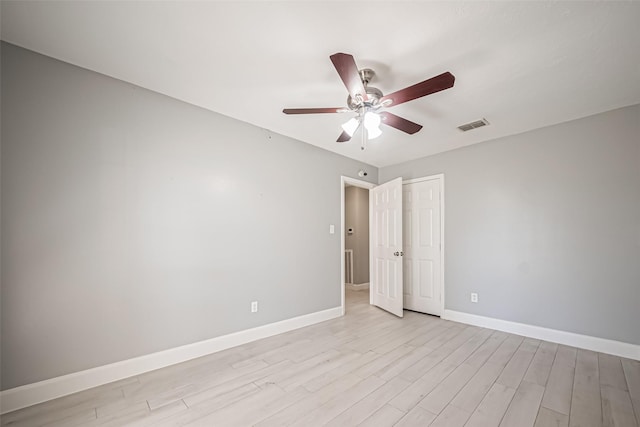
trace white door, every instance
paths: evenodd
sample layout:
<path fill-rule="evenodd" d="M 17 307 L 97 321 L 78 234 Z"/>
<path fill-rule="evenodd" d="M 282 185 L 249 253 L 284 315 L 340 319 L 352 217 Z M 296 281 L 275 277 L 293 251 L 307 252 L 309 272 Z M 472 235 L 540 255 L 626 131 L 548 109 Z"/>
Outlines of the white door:
<path fill-rule="evenodd" d="M 398 316 L 403 318 L 402 229 L 402 178 L 398 178 L 369 190 L 370 210 L 370 244 L 371 248 L 370 281 L 371 303 Z"/>
<path fill-rule="evenodd" d="M 441 179 L 438 178 L 403 184 L 404 213 L 403 217 L 404 235 L 404 307 L 407 309 L 439 316 L 442 314 L 441 289 L 441 184 Z"/>

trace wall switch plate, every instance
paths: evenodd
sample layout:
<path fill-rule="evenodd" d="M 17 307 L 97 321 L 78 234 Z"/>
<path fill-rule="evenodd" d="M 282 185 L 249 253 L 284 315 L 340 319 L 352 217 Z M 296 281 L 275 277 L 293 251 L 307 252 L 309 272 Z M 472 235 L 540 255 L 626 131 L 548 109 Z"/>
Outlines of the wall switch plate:
<path fill-rule="evenodd" d="M 474 303 L 478 303 L 478 294 L 476 293 L 471 293 L 471 302 Z"/>
<path fill-rule="evenodd" d="M 251 312 L 254 313 L 258 312 L 258 303 L 257 301 L 253 301 L 252 303 L 251 301 Z"/>
<path fill-rule="evenodd" d="M 329 232 L 330 234 L 334 234 L 335 232 L 335 228 L 334 224 L 330 224 L 329 227 Z"/>

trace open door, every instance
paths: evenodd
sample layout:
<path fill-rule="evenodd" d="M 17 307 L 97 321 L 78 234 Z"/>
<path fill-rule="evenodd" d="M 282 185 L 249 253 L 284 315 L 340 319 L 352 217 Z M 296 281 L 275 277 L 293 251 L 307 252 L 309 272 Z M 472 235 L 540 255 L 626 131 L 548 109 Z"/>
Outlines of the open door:
<path fill-rule="evenodd" d="M 370 269 L 370 281 L 371 303 L 399 317 L 403 317 L 403 284 L 402 213 L 402 178 L 398 178 L 369 190 L 370 216 L 370 252 L 371 256 Z"/>

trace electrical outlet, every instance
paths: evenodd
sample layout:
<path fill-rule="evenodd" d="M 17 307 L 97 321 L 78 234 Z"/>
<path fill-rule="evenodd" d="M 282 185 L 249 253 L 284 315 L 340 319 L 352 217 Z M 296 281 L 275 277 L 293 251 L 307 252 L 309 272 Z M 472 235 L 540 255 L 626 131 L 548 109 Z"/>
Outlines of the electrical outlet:
<path fill-rule="evenodd" d="M 478 303 L 478 294 L 476 293 L 471 293 L 471 302 L 474 303 Z"/>
<path fill-rule="evenodd" d="M 258 312 L 258 303 L 257 301 L 253 301 L 252 303 L 251 301 L 251 312 L 254 313 Z"/>

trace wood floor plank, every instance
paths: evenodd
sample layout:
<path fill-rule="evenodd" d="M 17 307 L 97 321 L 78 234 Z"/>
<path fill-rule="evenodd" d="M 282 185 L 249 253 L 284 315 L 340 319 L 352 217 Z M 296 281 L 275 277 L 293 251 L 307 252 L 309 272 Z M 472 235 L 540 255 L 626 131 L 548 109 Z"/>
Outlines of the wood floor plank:
<path fill-rule="evenodd" d="M 164 422 L 168 425 L 183 425 L 209 415 L 221 409 L 243 400 L 252 395 L 261 392 L 260 388 L 254 384 L 249 383 L 230 390 L 227 390 L 218 394 L 211 392 L 206 394 L 206 396 L 198 395 L 190 398 L 197 398 L 196 403 L 192 403 L 188 398 L 183 399 L 189 410 L 189 411 L 171 416 Z"/>
<path fill-rule="evenodd" d="M 498 348 L 490 357 L 487 362 L 489 362 L 505 366 L 511 359 L 524 340 L 524 338 L 520 336 L 514 335 L 509 334 L 505 340 Z"/>
<path fill-rule="evenodd" d="M 448 405 L 436 418 L 428 427 L 463 427 L 471 415 L 471 413 L 457 407 L 450 405 Z"/>
<path fill-rule="evenodd" d="M 422 346 L 412 350 L 401 357 L 391 362 L 373 374 L 386 381 L 395 377 L 408 368 L 424 358 L 428 354 L 433 352 L 434 350 L 428 347 Z"/>
<path fill-rule="evenodd" d="M 400 373 L 399 376 L 409 381 L 415 381 L 427 373 L 433 368 L 442 362 L 455 351 L 477 333 L 480 332 L 480 328 L 468 328 L 461 331 L 453 328 L 451 331 L 444 335 L 448 339 L 442 345 L 417 362 Z M 444 364 L 451 365 L 455 364 L 445 362 Z"/>
<path fill-rule="evenodd" d="M 353 373 L 363 378 L 366 378 L 373 375 L 380 370 L 414 350 L 415 348 L 407 345 L 403 345 L 391 352 L 384 354 L 359 368 Z"/>
<path fill-rule="evenodd" d="M 422 377 L 415 381 L 410 386 L 389 402 L 393 406 L 403 411 L 408 412 L 433 390 L 439 383 L 456 369 L 456 366 L 444 363 L 440 363 Z"/>
<path fill-rule="evenodd" d="M 332 371 L 349 362 L 356 360 L 363 356 L 358 353 L 348 352 L 350 353 L 341 353 L 337 356 L 327 360 L 317 365 L 298 372 L 277 383 L 282 388 L 286 391 L 290 391 L 308 382 L 317 377 Z"/>
<path fill-rule="evenodd" d="M 480 329 L 471 338 L 455 349 L 452 353 L 447 356 L 444 360 L 447 363 L 458 365 L 465 361 L 480 347 L 484 344 L 485 341 L 489 338 L 493 331 L 486 329 Z"/>
<path fill-rule="evenodd" d="M 140 407 L 137 411 L 129 411 L 125 413 L 111 415 L 105 418 L 99 418 L 94 421 L 82 425 L 88 427 L 100 427 L 143 426 L 158 426 L 169 416 L 186 411 L 188 409 L 181 400 L 163 406 L 154 411 Z"/>
<path fill-rule="evenodd" d="M 288 357 L 291 353 L 296 351 L 309 345 L 312 343 L 312 339 L 301 339 L 286 344 L 282 346 L 266 351 L 263 353 L 259 353 L 249 358 L 241 360 L 230 365 L 234 368 L 239 368 L 249 364 L 259 362 L 261 361 L 270 364 L 275 364 L 285 360 L 289 360 Z"/>
<path fill-rule="evenodd" d="M 554 361 L 558 346 L 557 344 L 542 341 L 538 349 L 523 379 L 523 380 L 541 385 L 541 386 L 545 387 Z"/>
<path fill-rule="evenodd" d="M 433 340 L 444 333 L 451 328 L 451 325 L 447 324 L 443 321 L 437 320 L 433 322 L 435 326 L 430 328 L 424 332 L 415 336 L 403 344 L 410 345 L 416 347 L 424 346 L 426 342 Z"/>
<path fill-rule="evenodd" d="M 353 341 L 346 344 L 346 347 L 360 353 L 364 353 L 368 351 L 375 351 L 376 348 L 379 348 L 380 344 L 397 337 L 397 335 L 401 334 L 404 327 L 403 323 L 398 323 L 383 330 L 379 330 L 379 333 L 373 333 Z M 412 323 L 409 319 L 406 324 Z"/>
<path fill-rule="evenodd" d="M 271 366 L 261 361 L 255 363 L 236 369 L 231 368 L 227 365 L 223 368 L 214 368 L 209 372 L 200 367 L 197 375 L 191 372 L 186 376 L 179 371 L 172 376 L 157 379 L 156 381 L 145 379 L 138 384 L 125 385 L 122 390 L 126 399 L 130 399 L 133 403 L 153 398 L 163 393 L 169 393 L 173 389 L 188 384 L 204 384 L 203 388 L 211 387 L 250 374 L 261 371 Z"/>
<path fill-rule="evenodd" d="M 597 353 L 585 350 L 579 349 L 577 355 L 574 381 L 569 422 L 570 427 L 598 427 L 602 425 L 602 420 L 601 401 Z"/>
<path fill-rule="evenodd" d="M 328 371 L 314 377 L 304 383 L 303 386 L 308 390 L 312 392 L 319 390 L 340 378 L 358 369 L 370 362 L 380 357 L 380 354 L 370 351 L 336 367 Z"/>
<path fill-rule="evenodd" d="M 490 362 L 486 362 L 481 368 L 452 400 L 451 404 L 457 407 L 464 409 L 469 412 L 473 412 L 493 385 L 505 366 Z"/>
<path fill-rule="evenodd" d="M 206 407 L 219 409 L 249 395 L 260 391 L 260 387 L 252 383 L 249 383 L 240 385 L 234 382 L 229 382 L 218 386 L 207 389 L 185 397 L 182 399 L 188 407 L 193 408 L 206 401 Z"/>
<path fill-rule="evenodd" d="M 542 406 L 559 413 L 569 416 L 570 412 L 573 388 L 576 356 L 576 349 L 560 345 L 557 351 L 546 386 L 542 402 Z"/>
<path fill-rule="evenodd" d="M 270 375 L 253 382 L 262 387 L 268 384 L 284 384 L 289 380 L 302 373 L 306 373 L 310 369 L 314 369 L 319 366 L 323 366 L 343 356 L 343 354 L 334 349 L 330 349 L 319 354 L 304 361 L 290 365 L 288 369 L 284 370 L 277 370 Z"/>
<path fill-rule="evenodd" d="M 526 381 L 522 381 L 515 394 L 500 424 L 500 427 L 533 427 L 535 423 L 544 392 L 544 387 L 536 383 Z"/>
<path fill-rule="evenodd" d="M 202 384 L 198 391 L 188 394 L 182 398 L 189 407 L 193 407 L 202 402 L 216 400 L 228 393 L 236 394 L 241 392 L 239 389 L 243 386 L 248 393 L 259 386 L 253 382 L 257 382 L 273 373 L 288 369 L 292 365 L 292 361 L 284 361 L 275 365 L 271 365 L 259 370 L 247 373 L 244 375 L 234 377 L 223 382 L 220 380 L 210 381 Z"/>
<path fill-rule="evenodd" d="M 371 393 L 386 383 L 377 377 L 369 377 L 348 390 L 337 395 L 319 407 L 309 413 L 305 416 L 297 420 L 291 425 L 296 427 L 319 426 L 325 424 Z"/>
<path fill-rule="evenodd" d="M 384 406 L 394 397 L 411 384 L 402 378 L 396 377 L 383 385 L 328 422 L 326 425 L 334 427 L 343 426 L 347 427 L 356 425 L 361 423 L 373 413 Z"/>
<path fill-rule="evenodd" d="M 562 414 L 552 410 L 544 407 L 540 407 L 539 410 L 534 427 L 568 427 L 569 419 L 568 415 Z"/>
<path fill-rule="evenodd" d="M 637 361 L 623 358 L 621 362 L 622 362 L 623 369 L 625 376 L 637 421 L 640 425 L 640 361 Z"/>
<path fill-rule="evenodd" d="M 516 390 L 499 383 L 495 383 L 470 417 L 465 427 L 498 427 L 512 399 L 515 394 Z"/>
<path fill-rule="evenodd" d="M 42 424 L 42 427 L 71 427 L 82 426 L 95 421 L 97 418 L 95 409 L 87 409 L 83 411 L 66 418 L 60 420 L 49 422 Z M 11 424 L 14 425 L 19 425 L 17 424 Z"/>
<path fill-rule="evenodd" d="M 277 386 L 272 384 L 268 384 L 258 392 L 250 395 L 244 399 L 234 403 L 201 418 L 196 419 L 184 425 L 193 426 L 206 426 L 227 425 L 231 426 L 250 425 L 270 415 L 266 413 L 270 407 L 290 395 L 289 395 Z M 300 394 L 293 396 L 300 399 L 309 392 L 305 390 L 300 390 Z M 273 410 L 274 414 L 278 410 Z"/>
<path fill-rule="evenodd" d="M 600 353 L 598 353 L 598 361 L 600 384 L 602 386 L 606 386 L 616 388 L 620 390 L 628 391 L 627 384 L 622 366 L 621 358 L 616 356 Z"/>
<path fill-rule="evenodd" d="M 537 350 L 540 343 L 539 341 L 527 338 L 522 343 L 509 362 L 505 367 L 503 371 L 496 381 L 510 388 L 517 389 L 529 366 Z"/>
<path fill-rule="evenodd" d="M 638 426 L 630 397 L 628 392 L 608 385 L 601 386 L 603 421 L 603 427 L 636 427 Z"/>
<path fill-rule="evenodd" d="M 493 354 L 500 346 L 504 342 L 508 335 L 506 333 L 494 330 L 490 337 L 470 356 L 463 362 L 471 366 L 478 367 L 482 366 Z"/>
<path fill-rule="evenodd" d="M 477 371 L 477 368 L 471 366 L 466 364 L 461 364 L 447 377 L 439 384 L 426 396 L 417 404 L 435 414 L 440 414 L 457 394 L 464 387 Z"/>
<path fill-rule="evenodd" d="M 402 418 L 400 420 L 394 427 L 407 427 L 424 426 L 428 426 L 436 419 L 436 414 L 433 414 L 426 410 L 420 407 L 416 406 L 411 410 Z"/>
<path fill-rule="evenodd" d="M 309 396 L 290 406 L 279 411 L 256 424 L 256 427 L 277 427 L 288 426 L 300 419 L 306 416 L 311 412 L 337 396 L 353 388 L 356 384 L 361 383 L 363 379 L 352 374 L 347 374 L 342 377 L 309 395 Z"/>
<path fill-rule="evenodd" d="M 423 336 L 431 331 L 435 331 L 436 334 L 442 333 L 446 328 L 439 326 L 437 321 L 428 321 L 426 324 L 422 325 L 415 329 L 406 329 L 401 333 L 386 340 L 382 340 L 370 351 L 373 351 L 381 354 L 385 354 L 404 344 L 419 336 Z"/>
<path fill-rule="evenodd" d="M 401 418 L 405 416 L 405 413 L 387 404 L 372 414 L 361 423 L 357 425 L 360 427 L 385 427 L 397 425 L 397 423 Z"/>

